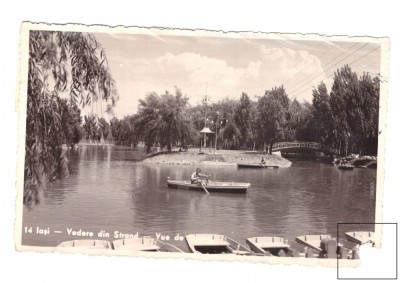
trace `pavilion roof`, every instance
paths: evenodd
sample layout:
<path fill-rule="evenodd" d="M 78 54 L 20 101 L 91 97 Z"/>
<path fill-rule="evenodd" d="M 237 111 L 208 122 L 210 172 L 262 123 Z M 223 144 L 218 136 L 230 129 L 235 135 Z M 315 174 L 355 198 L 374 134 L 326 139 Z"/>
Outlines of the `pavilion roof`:
<path fill-rule="evenodd" d="M 202 133 L 215 133 L 209 129 L 209 127 L 205 127 L 199 132 Z"/>

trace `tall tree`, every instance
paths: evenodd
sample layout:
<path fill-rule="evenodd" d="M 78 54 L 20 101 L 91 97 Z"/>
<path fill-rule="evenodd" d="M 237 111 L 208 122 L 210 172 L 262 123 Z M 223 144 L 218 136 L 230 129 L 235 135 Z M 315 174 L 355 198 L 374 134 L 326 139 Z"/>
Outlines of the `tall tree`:
<path fill-rule="evenodd" d="M 310 113 L 307 108 L 307 104 L 302 104 L 297 101 L 297 99 L 292 100 L 288 110 L 286 126 L 284 130 L 285 134 L 285 141 L 293 141 L 297 140 L 304 141 L 309 141 L 310 139 L 304 135 L 305 130 L 308 125 L 310 118 Z"/>
<path fill-rule="evenodd" d="M 55 180 L 61 178 L 60 166 L 65 160 L 62 156 L 62 146 L 63 140 L 59 137 L 63 127 L 60 118 L 59 97 L 64 95 L 73 101 L 84 106 L 91 103 L 93 98 L 102 99 L 109 101 L 108 109 L 110 109 L 117 98 L 113 80 L 110 74 L 104 50 L 92 34 L 84 33 L 49 31 L 30 31 L 29 38 L 29 57 L 26 129 L 24 184 L 24 202 L 28 207 L 38 202 L 38 189 L 41 182 Z"/>
<path fill-rule="evenodd" d="M 357 74 L 351 71 L 350 67 L 347 65 L 335 72 L 334 79 L 331 91 L 330 101 L 336 128 L 340 139 L 344 141 L 345 146 L 344 153 L 348 153 L 349 146 L 355 138 L 353 128 L 356 122 L 351 120 L 355 119 L 359 119 L 362 117 L 356 117 L 358 112 L 356 104 L 358 99 L 358 81 Z"/>
<path fill-rule="evenodd" d="M 377 145 L 378 127 L 379 95 L 379 80 L 376 78 L 372 79 L 368 74 L 364 74 L 361 78 L 346 65 L 335 73 L 330 98 L 330 104 L 332 109 L 335 126 L 340 138 L 345 143 L 344 153 L 354 152 L 363 154 L 367 153 L 376 154 L 377 149 L 373 144 Z"/>
<path fill-rule="evenodd" d="M 378 142 L 379 114 L 379 101 L 380 85 L 380 81 L 378 77 L 371 78 L 368 74 L 364 74 L 360 79 L 360 94 L 363 98 L 362 103 L 362 108 L 364 112 L 364 120 L 361 129 L 364 139 L 362 144 L 360 144 L 360 149 L 367 154 L 371 154 L 376 155 L 377 153 Z"/>
<path fill-rule="evenodd" d="M 178 142 L 182 144 L 189 143 L 195 141 L 197 133 L 194 128 L 193 123 L 189 120 L 188 105 L 188 98 L 182 95 L 180 89 L 176 88 L 174 96 L 168 92 L 160 96 L 156 93 L 151 93 L 147 95 L 145 99 L 139 100 L 138 118 L 137 127 L 142 139 L 145 142 L 148 152 L 152 146 L 158 143 L 162 148 L 166 146 L 169 151 L 172 149 L 172 145 Z"/>
<path fill-rule="evenodd" d="M 234 99 L 226 97 L 221 100 L 214 103 L 210 105 L 210 110 L 208 114 L 208 125 L 212 131 L 216 133 L 218 137 L 217 146 L 219 148 L 224 148 L 237 149 L 239 146 L 239 132 L 234 120 L 234 115 L 238 105 L 238 101 Z M 208 136 L 213 140 L 215 146 L 215 135 Z"/>
<path fill-rule="evenodd" d="M 108 137 L 110 130 L 110 126 L 108 122 L 102 117 L 98 120 L 98 122 L 99 130 L 101 138 L 104 140 Z"/>
<path fill-rule="evenodd" d="M 325 84 L 322 81 L 315 90 L 314 88 L 312 92 L 313 98 L 312 103 L 312 107 L 314 122 L 314 126 L 315 134 L 314 139 L 318 142 L 323 144 L 330 145 L 334 140 L 335 135 L 338 130 L 334 128 L 333 114 L 330 102 L 330 98 Z"/>
<path fill-rule="evenodd" d="M 266 91 L 264 96 L 259 99 L 257 108 L 260 115 L 260 123 L 262 135 L 265 142 L 269 147 L 269 152 L 272 152 L 272 147 L 274 143 L 278 140 L 283 140 L 284 136 L 284 128 L 287 122 L 287 117 L 289 106 L 290 101 L 283 86 L 279 87 L 276 87 L 271 90 Z"/>
<path fill-rule="evenodd" d="M 313 105 L 307 102 L 303 102 L 300 117 L 300 121 L 297 125 L 296 132 L 296 139 L 300 141 L 304 141 L 317 142 L 317 138 L 315 134 L 317 131 L 317 129 L 314 122 L 313 109 Z"/>
<path fill-rule="evenodd" d="M 137 123 L 139 133 L 141 133 L 141 138 L 145 143 L 148 152 L 154 144 L 159 142 L 159 138 L 162 134 L 161 130 L 163 126 L 162 118 L 160 113 L 160 98 L 157 93 L 153 92 L 146 95 L 145 99 L 139 100 L 138 117 L 138 125 Z"/>
<path fill-rule="evenodd" d="M 84 115 L 83 129 L 85 134 L 85 139 L 91 141 L 98 141 L 100 137 L 100 133 L 99 128 L 98 121 L 97 117 L 94 114 Z"/>
<path fill-rule="evenodd" d="M 253 122 L 254 117 L 253 106 L 251 101 L 247 94 L 243 92 L 234 114 L 234 122 L 238 129 L 238 140 L 240 148 L 245 148 L 249 146 L 253 146 L 254 144 Z"/>

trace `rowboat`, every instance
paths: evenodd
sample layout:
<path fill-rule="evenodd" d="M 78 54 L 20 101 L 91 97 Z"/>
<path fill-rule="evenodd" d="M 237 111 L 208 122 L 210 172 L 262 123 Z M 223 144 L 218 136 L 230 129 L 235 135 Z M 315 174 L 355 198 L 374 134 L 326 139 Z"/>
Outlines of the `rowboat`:
<path fill-rule="evenodd" d="M 261 237 L 253 237 L 246 239 L 246 242 L 249 246 L 252 251 L 256 253 L 268 255 L 268 256 L 291 257 L 296 256 L 297 252 L 291 248 L 287 241 L 282 237 L 278 237 L 265 236 Z"/>
<path fill-rule="evenodd" d="M 377 162 L 376 160 L 372 160 L 365 164 L 360 166 L 362 168 L 367 168 L 376 169 L 377 167 Z"/>
<path fill-rule="evenodd" d="M 328 240 L 333 238 L 329 235 L 302 235 L 304 236 L 299 236 L 295 238 L 295 241 L 307 247 L 319 252 L 322 252 L 321 243 L 322 240 L 328 239 Z"/>
<path fill-rule="evenodd" d="M 114 250 L 132 251 L 135 252 L 139 251 L 158 252 L 175 252 L 182 253 L 183 251 L 171 244 L 163 242 L 159 240 L 149 237 L 140 237 L 136 238 L 120 239 L 113 241 L 113 246 Z"/>
<path fill-rule="evenodd" d="M 209 192 L 232 193 L 246 193 L 251 184 L 252 183 L 229 182 L 220 182 L 214 181 L 204 182 L 201 184 L 197 183 L 193 184 L 189 181 L 181 180 L 172 180 L 168 179 L 167 181 L 169 189 L 170 188 L 188 190 L 200 191 L 204 191 L 204 186 Z"/>
<path fill-rule="evenodd" d="M 279 166 L 275 165 L 269 165 L 258 163 L 237 163 L 238 168 L 242 168 L 257 169 L 261 168 L 264 169 L 279 169 Z"/>
<path fill-rule="evenodd" d="M 354 165 L 348 164 L 341 164 L 337 165 L 337 168 L 341 170 L 352 170 L 356 167 Z"/>
<path fill-rule="evenodd" d="M 351 242 L 356 244 L 361 245 L 370 242 L 374 243 L 375 241 L 375 237 L 374 232 L 368 231 L 352 231 L 350 232 L 346 232 L 345 235 L 346 239 Z"/>
<path fill-rule="evenodd" d="M 185 237 L 186 243 L 190 252 L 192 253 L 213 254 L 225 254 L 244 255 L 248 255 L 252 254 L 248 248 L 244 246 L 232 239 L 223 235 L 213 234 L 190 234 Z"/>
<path fill-rule="evenodd" d="M 61 242 L 57 247 L 58 248 L 71 248 L 90 249 L 112 249 L 112 247 L 109 241 L 104 240 L 88 239 L 83 239 L 79 240 L 74 240 Z"/>

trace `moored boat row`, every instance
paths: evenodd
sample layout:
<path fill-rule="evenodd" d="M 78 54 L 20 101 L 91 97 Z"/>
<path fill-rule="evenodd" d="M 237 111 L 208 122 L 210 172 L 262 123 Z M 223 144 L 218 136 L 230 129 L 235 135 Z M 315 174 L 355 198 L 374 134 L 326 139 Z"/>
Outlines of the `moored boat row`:
<path fill-rule="evenodd" d="M 354 168 L 366 168 L 377 169 L 377 158 L 373 156 L 364 156 L 360 157 L 359 155 L 355 155 L 353 154 L 346 157 L 338 157 L 334 158 L 333 164 L 337 166 L 338 169 L 351 170 Z"/>
<path fill-rule="evenodd" d="M 94 249 L 111 249 L 115 250 L 136 252 L 140 251 L 153 252 L 178 252 L 182 253 L 183 251 L 175 246 L 171 244 L 161 241 L 152 237 L 136 237 L 138 238 L 119 239 L 111 242 L 106 240 L 88 239 L 77 240 L 67 241 L 60 243 L 56 248 L 71 248 Z"/>
<path fill-rule="evenodd" d="M 225 254 L 251 256 L 302 257 L 325 258 L 358 259 L 358 246 L 367 243 L 375 243 L 374 232 L 366 231 L 352 231 L 345 233 L 346 238 L 356 246 L 349 248 L 337 243 L 336 239 L 327 234 L 315 235 L 305 235 L 296 237 L 295 242 L 304 246 L 304 251 L 300 252 L 293 247 L 288 240 L 282 237 L 271 236 L 251 237 L 246 239 L 246 243 L 248 247 L 224 235 L 216 234 L 190 234 L 185 237 L 185 242 L 190 253 L 205 254 Z M 57 247 L 62 248 L 99 249 L 111 249 L 120 251 L 137 252 L 170 252 L 183 253 L 183 250 L 171 244 L 159 240 L 152 237 L 136 237 L 138 238 L 120 239 L 111 242 L 104 240 L 97 240 L 89 239 L 68 241 L 60 243 Z"/>

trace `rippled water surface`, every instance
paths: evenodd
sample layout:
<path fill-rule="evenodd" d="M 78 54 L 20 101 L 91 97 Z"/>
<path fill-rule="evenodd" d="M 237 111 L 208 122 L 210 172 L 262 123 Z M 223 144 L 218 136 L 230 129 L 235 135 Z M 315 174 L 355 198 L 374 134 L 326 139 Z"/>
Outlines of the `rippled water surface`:
<path fill-rule="evenodd" d="M 183 236 L 192 233 L 215 233 L 227 235 L 243 243 L 247 237 L 267 235 L 278 235 L 293 239 L 297 236 L 307 234 L 328 234 L 336 235 L 337 222 L 374 222 L 375 213 L 376 177 L 376 170 L 368 169 L 355 169 L 351 171 L 340 171 L 331 165 L 310 161 L 294 161 L 291 168 L 270 170 L 256 169 L 239 169 L 234 166 L 215 166 L 203 167 L 203 172 L 210 173 L 215 180 L 227 181 L 250 182 L 251 186 L 247 194 L 215 194 L 168 189 L 166 181 L 167 177 L 179 179 L 189 179 L 195 166 L 144 164 L 132 161 L 141 154 L 130 149 L 110 146 L 82 146 L 69 153 L 71 175 L 62 182 L 42 190 L 40 203 L 31 210 L 24 209 L 22 241 L 22 245 L 56 246 L 59 242 L 76 238 L 67 234 L 67 229 L 90 231 L 96 235 L 102 230 L 110 235 L 109 240 L 113 240 L 116 231 L 126 234 L 153 235 L 159 233 L 171 236 L 171 243 L 184 247 L 184 242 L 173 243 L 173 237 L 178 234 Z M 44 236 L 37 234 L 38 230 L 50 228 L 51 234 Z M 32 233 L 25 233 L 25 227 L 32 228 Z"/>

